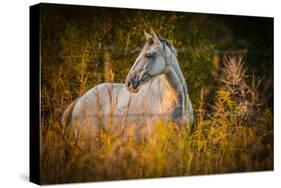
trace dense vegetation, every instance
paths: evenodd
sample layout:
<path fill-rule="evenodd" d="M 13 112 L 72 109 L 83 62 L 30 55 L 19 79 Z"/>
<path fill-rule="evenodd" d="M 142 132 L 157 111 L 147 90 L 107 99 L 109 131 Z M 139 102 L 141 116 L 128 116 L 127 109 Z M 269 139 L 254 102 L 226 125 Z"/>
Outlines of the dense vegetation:
<path fill-rule="evenodd" d="M 42 82 L 41 103 L 42 107 L 41 116 L 41 171 L 43 183 L 68 182 L 73 181 L 119 179 L 200 174 L 243 171 L 266 170 L 273 170 L 273 24 L 272 19 L 264 18 L 240 17 L 172 12 L 163 12 L 67 6 L 50 6 L 44 5 L 42 9 L 41 21 L 42 37 L 41 52 Z M 92 149 L 82 151 L 76 147 L 74 142 L 60 122 L 62 113 L 70 103 L 89 89 L 102 82 L 123 82 L 130 68 L 134 62 L 145 39 L 143 32 L 144 28 L 149 31 L 151 27 L 161 36 L 172 42 L 177 49 L 180 66 L 187 82 L 190 96 L 196 115 L 194 129 L 186 132 L 176 132 L 173 123 L 166 125 L 160 122 L 155 126 L 155 130 L 150 139 L 140 143 L 130 139 L 122 139 L 116 134 L 110 134 L 105 131 L 101 131 L 99 140 L 89 141 L 89 145 L 93 145 Z"/>

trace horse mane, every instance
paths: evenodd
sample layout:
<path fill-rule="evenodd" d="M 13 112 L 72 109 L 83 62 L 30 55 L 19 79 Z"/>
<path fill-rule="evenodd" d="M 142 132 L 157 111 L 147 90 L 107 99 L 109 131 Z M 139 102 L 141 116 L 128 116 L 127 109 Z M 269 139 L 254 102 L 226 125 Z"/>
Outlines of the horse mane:
<path fill-rule="evenodd" d="M 160 37 L 158 37 L 161 42 L 165 44 L 167 45 L 165 46 L 168 46 L 174 56 L 177 57 L 177 51 L 173 45 L 172 43 L 167 40 Z"/>

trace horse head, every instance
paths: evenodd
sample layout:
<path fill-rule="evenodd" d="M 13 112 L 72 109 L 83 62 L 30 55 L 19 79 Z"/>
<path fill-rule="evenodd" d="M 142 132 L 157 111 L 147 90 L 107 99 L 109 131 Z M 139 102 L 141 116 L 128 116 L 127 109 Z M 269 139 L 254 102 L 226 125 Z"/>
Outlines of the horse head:
<path fill-rule="evenodd" d="M 145 36 L 147 40 L 135 62 L 128 74 L 125 82 L 127 89 L 131 92 L 138 92 L 141 86 L 146 83 L 153 79 L 155 77 L 164 73 L 167 65 L 166 56 L 167 53 L 165 47 L 165 40 L 164 40 L 157 36 L 153 30 L 151 35 L 144 31 Z"/>

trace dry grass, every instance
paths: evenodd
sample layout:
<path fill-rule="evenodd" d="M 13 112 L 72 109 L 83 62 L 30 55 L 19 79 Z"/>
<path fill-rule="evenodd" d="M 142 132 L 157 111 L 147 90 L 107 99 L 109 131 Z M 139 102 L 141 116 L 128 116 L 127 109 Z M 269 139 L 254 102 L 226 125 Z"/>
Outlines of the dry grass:
<path fill-rule="evenodd" d="M 85 141 L 91 147 L 81 149 L 77 144 L 70 131 L 61 125 L 57 114 L 61 114 L 63 109 L 59 108 L 48 113 L 48 119 L 42 117 L 41 170 L 42 184 L 69 182 L 92 181 L 158 177 L 221 173 L 249 171 L 273 170 L 273 116 L 271 110 L 263 107 L 258 96 L 257 87 L 260 83 L 248 86 L 246 81 L 247 77 L 242 58 L 226 58 L 223 70 L 225 76 L 220 80 L 222 84 L 217 91 L 212 113 L 206 113 L 203 90 L 197 111 L 197 116 L 193 126 L 195 128 L 186 132 L 178 132 L 175 128 L 173 123 L 164 124 L 160 122 L 155 125 L 151 136 L 142 141 L 137 141 L 130 137 L 122 138 L 118 132 L 114 133 L 100 129 L 98 139 L 89 139 Z M 48 99 L 47 94 L 44 99 Z"/>

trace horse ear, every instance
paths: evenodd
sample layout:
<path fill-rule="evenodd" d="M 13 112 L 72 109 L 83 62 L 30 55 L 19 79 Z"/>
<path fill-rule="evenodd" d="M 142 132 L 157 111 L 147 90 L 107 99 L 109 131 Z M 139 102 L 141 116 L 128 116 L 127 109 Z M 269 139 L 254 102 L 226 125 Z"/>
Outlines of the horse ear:
<path fill-rule="evenodd" d="M 159 43 L 160 42 L 157 35 L 156 34 L 152 28 L 151 27 L 151 31 L 153 42 L 155 43 Z"/>
<path fill-rule="evenodd" d="M 145 36 L 147 40 L 151 38 L 153 37 L 144 30 L 143 31 Z"/>

